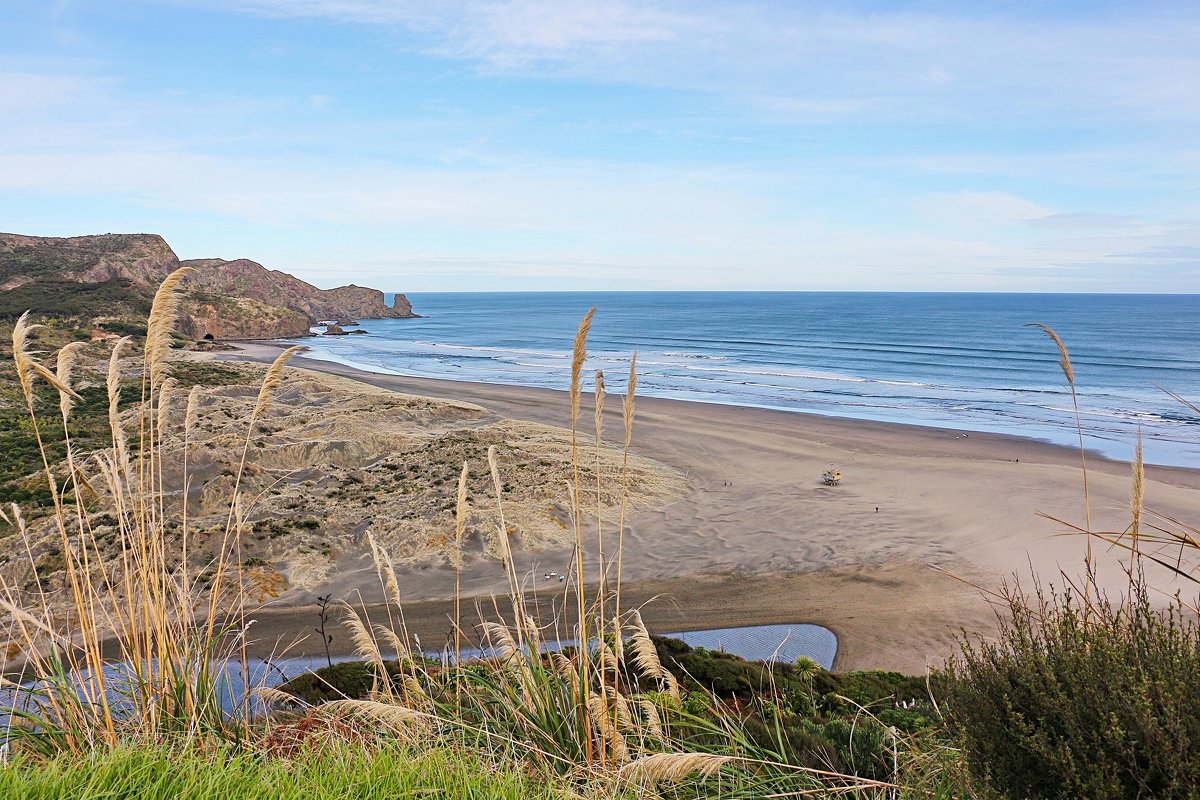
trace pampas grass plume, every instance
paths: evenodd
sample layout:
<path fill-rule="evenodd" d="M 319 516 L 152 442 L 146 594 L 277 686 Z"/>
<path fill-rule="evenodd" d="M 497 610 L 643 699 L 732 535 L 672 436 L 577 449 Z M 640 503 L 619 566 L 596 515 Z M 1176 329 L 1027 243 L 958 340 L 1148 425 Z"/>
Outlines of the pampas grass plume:
<path fill-rule="evenodd" d="M 194 428 L 198 420 L 198 409 L 200 393 L 199 386 L 193 386 L 189 393 L 185 412 L 184 425 L 185 435 L 188 435 Z"/>
<path fill-rule="evenodd" d="M 519 649 L 509 629 L 504 625 L 493 622 L 483 622 L 481 626 L 486 637 L 497 650 L 497 657 L 503 662 L 507 663 L 516 659 Z"/>
<path fill-rule="evenodd" d="M 605 380 L 603 371 L 597 371 L 595 374 L 595 411 L 594 415 L 595 431 L 597 444 L 601 441 L 602 437 L 603 419 L 603 412 L 605 396 Z"/>
<path fill-rule="evenodd" d="M 1045 333 L 1053 340 L 1059 351 L 1060 355 L 1060 359 L 1059 364 L 1069 384 L 1073 387 L 1075 386 L 1075 376 L 1066 345 L 1052 327 L 1042 323 L 1027 323 L 1026 327 L 1035 327 L 1041 330 Z"/>
<path fill-rule="evenodd" d="M 387 675 L 379 648 L 374 638 L 354 608 L 348 603 L 343 602 L 345 614 L 345 621 L 357 654 L 371 661 L 379 671 L 378 675 L 386 679 Z"/>
<path fill-rule="evenodd" d="M 638 668 L 645 677 L 657 680 L 663 680 L 669 673 L 662 665 L 657 654 L 657 650 L 643 621 L 640 612 L 636 609 L 631 612 L 631 625 L 632 633 L 629 644 L 634 656 L 634 661 Z"/>
<path fill-rule="evenodd" d="M 79 351 L 86 345 L 82 342 L 71 342 L 61 348 L 57 354 L 56 367 L 56 378 L 63 387 L 70 387 L 73 370 L 76 364 Z M 60 389 L 60 410 L 65 424 L 73 404 L 73 400 L 79 397 L 73 392 L 65 392 Z"/>
<path fill-rule="evenodd" d="M 1131 499 L 1131 511 L 1132 515 L 1131 528 L 1131 533 L 1135 550 L 1136 549 L 1144 503 L 1145 474 L 1143 456 L 1143 447 L 1142 436 L 1139 430 L 1135 453 L 1135 459 L 1133 465 L 1133 483 Z"/>
<path fill-rule="evenodd" d="M 623 405 L 623 414 L 625 430 L 625 448 L 631 445 L 634 414 L 634 402 L 637 379 L 637 373 L 636 369 L 638 353 L 635 351 L 631 359 L 627 390 Z"/>
<path fill-rule="evenodd" d="M 469 474 L 468 463 L 464 461 L 457 485 L 454 548 L 452 554 L 452 561 L 455 569 L 461 569 L 463 562 L 463 542 L 466 530 L 467 508 L 467 486 Z"/>
<path fill-rule="evenodd" d="M 171 333 L 174 328 L 181 299 L 180 285 L 186 276 L 195 271 L 189 267 L 180 267 L 165 278 L 155 294 L 147 326 L 145 357 L 145 362 L 150 374 L 151 386 L 157 386 L 163 381 L 167 364 L 166 354 L 170 346 Z"/>
<path fill-rule="evenodd" d="M 581 384 L 582 367 L 586 358 L 586 341 L 594 315 L 597 309 L 593 307 L 587 311 L 582 319 L 573 342 L 573 351 L 570 391 L 572 429 L 577 427 L 580 408 Z"/>
<path fill-rule="evenodd" d="M 394 703 L 365 700 L 341 699 L 321 704 L 315 707 L 323 713 L 336 718 L 349 716 L 364 721 L 374 721 L 384 724 L 398 733 L 406 733 L 425 728 L 428 722 L 426 715 L 418 711 Z"/>
<path fill-rule="evenodd" d="M 620 769 L 621 776 L 651 785 L 663 782 L 677 782 L 685 779 L 694 774 L 704 777 L 709 777 L 716 773 L 722 766 L 734 760 L 730 757 L 701 753 L 659 753 L 636 759 Z"/>
<path fill-rule="evenodd" d="M 28 351 L 28 337 L 31 332 L 42 326 L 29 324 L 27 320 L 30 312 L 26 311 L 15 323 L 12 334 L 13 357 L 20 384 L 27 404 L 32 408 L 33 398 L 33 375 L 39 376 L 60 392 L 78 399 L 78 395 L 58 378 L 56 374 L 37 361 Z"/>
<path fill-rule="evenodd" d="M 262 686 L 254 689 L 253 692 L 261 701 L 269 705 L 285 705 L 289 704 L 293 705 L 304 706 L 305 704 L 301 699 L 288 693 L 273 687 Z"/>
<path fill-rule="evenodd" d="M 254 407 L 251 416 L 252 421 L 256 420 L 266 409 L 269 405 L 274 392 L 281 383 L 284 366 L 296 353 L 304 348 L 299 345 L 294 345 L 284 350 L 274 361 L 268 369 L 265 375 Z"/>
<path fill-rule="evenodd" d="M 161 385 L 158 399 L 157 420 L 157 428 L 159 437 L 162 438 L 167 427 L 169 418 L 172 393 L 177 386 L 177 381 L 173 378 L 167 377 Z"/>
<path fill-rule="evenodd" d="M 106 379 L 106 387 L 108 402 L 108 415 L 111 437 L 117 456 L 117 467 L 124 467 L 126 462 L 127 446 L 127 441 L 125 433 L 119 419 L 119 408 L 121 391 L 120 374 L 120 360 L 125 349 L 131 341 L 131 337 L 126 336 L 121 338 L 116 342 L 110 355 Z"/>

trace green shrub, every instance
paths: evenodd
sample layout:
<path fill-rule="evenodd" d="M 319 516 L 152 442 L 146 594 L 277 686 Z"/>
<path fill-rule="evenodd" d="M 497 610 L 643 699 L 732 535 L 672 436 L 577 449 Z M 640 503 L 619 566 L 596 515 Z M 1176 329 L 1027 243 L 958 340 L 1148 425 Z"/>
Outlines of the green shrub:
<path fill-rule="evenodd" d="M 170 371 L 171 377 L 175 378 L 181 388 L 189 388 L 195 386 L 207 387 L 233 385 L 245 383 L 247 379 L 238 370 L 216 364 L 200 362 L 176 362 L 171 364 Z"/>
<path fill-rule="evenodd" d="M 952 726 L 960 736 L 973 778 L 1010 798 L 1200 798 L 1200 715 L 1200 633 L 1192 621 L 1184 619 L 1178 606 L 1163 612 L 1152 608 L 1145 587 L 1140 585 L 1126 605 L 1095 599 L 1090 612 L 1081 607 L 1078 595 L 1037 592 L 1035 602 L 1027 602 L 1016 590 L 1008 592 L 1009 610 L 995 643 L 964 644 L 963 654 L 947 667 L 946 708 Z"/>
<path fill-rule="evenodd" d="M 15 320 L 28 309 L 36 314 L 70 318 L 89 318 L 102 309 L 107 313 L 118 313 L 144 316 L 149 310 L 150 305 L 147 291 L 130 287 L 126 282 L 112 280 L 101 283 L 89 284 L 40 276 L 33 281 L 6 292 L 0 292 L 0 320 Z"/>
<path fill-rule="evenodd" d="M 336 663 L 300 675 L 282 684 L 279 688 L 309 704 L 317 704 L 345 698 L 352 699 L 366 699 L 370 697 L 372 689 L 377 686 L 378 670 L 372 663 L 360 661 L 345 661 Z M 389 680 L 395 685 L 398 678 L 403 678 L 403 669 L 397 661 L 385 661 L 384 665 L 387 671 Z"/>
<path fill-rule="evenodd" d="M 299 698 L 309 704 L 327 702 L 341 698 L 362 699 L 368 696 L 376 680 L 376 672 L 371 664 L 360 661 L 337 662 L 331 666 L 322 667 L 315 671 L 302 674 L 284 683 L 280 689 Z"/>
<path fill-rule="evenodd" d="M 121 320 L 109 320 L 101 324 L 102 328 L 108 332 L 123 336 L 127 335 L 134 336 L 145 336 L 147 331 L 145 323 L 138 323 Z"/>

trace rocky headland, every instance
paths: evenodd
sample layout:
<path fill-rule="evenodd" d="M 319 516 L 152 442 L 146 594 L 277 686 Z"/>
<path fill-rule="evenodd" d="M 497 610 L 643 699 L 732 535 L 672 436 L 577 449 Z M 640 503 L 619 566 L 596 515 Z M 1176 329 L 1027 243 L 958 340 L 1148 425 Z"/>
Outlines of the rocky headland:
<path fill-rule="evenodd" d="M 217 258 L 180 261 L 165 240 L 156 234 L 112 234 L 59 238 L 0 233 L 0 317 L 14 317 L 27 309 L 48 317 L 93 317 L 101 308 L 107 316 L 144 315 L 158 283 L 181 265 L 195 269 L 185 282 L 187 292 L 181 307 L 179 331 L 192 339 L 267 339 L 306 336 L 317 322 L 347 323 L 360 319 L 416 317 L 408 300 L 398 293 L 391 307 L 380 290 L 352 285 L 324 290 L 282 271 L 269 269 L 249 259 L 226 260 Z"/>

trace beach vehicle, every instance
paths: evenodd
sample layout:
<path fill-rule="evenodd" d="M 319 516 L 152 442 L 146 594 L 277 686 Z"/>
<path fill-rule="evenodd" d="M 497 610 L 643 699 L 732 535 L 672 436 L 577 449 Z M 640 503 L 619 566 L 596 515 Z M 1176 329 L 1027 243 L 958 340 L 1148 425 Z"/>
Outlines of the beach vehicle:
<path fill-rule="evenodd" d="M 825 471 L 822 476 L 822 479 L 825 485 L 833 486 L 839 484 L 842 478 L 842 472 L 832 468 Z"/>

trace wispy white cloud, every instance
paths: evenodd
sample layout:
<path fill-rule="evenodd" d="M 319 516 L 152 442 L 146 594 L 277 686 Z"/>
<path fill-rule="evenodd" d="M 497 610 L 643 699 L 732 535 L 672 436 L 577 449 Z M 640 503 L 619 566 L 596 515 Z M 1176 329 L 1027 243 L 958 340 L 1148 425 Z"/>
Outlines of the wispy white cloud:
<path fill-rule="evenodd" d="M 1089 212 L 1074 212 L 1072 213 L 1058 213 L 1024 219 L 1028 225 L 1039 228 L 1068 231 L 1088 231 L 1098 229 L 1125 229 L 1137 227 L 1145 224 L 1135 216 Z"/>
<path fill-rule="evenodd" d="M 421 33 L 420 40 L 400 38 L 396 45 L 474 61 L 487 68 L 636 83 L 765 98 L 790 98 L 800 113 L 809 113 L 812 104 L 859 102 L 862 86 L 871 86 L 870 95 L 905 101 L 890 104 L 892 114 L 984 114 L 1005 110 L 1014 115 L 1061 113 L 1066 109 L 1103 117 L 1130 111 L 1175 118 L 1200 116 L 1200 84 L 1185 77 L 1200 73 L 1200 28 L 1187 9 L 1148 6 L 1120 14 L 1096 14 L 1056 20 L 1015 12 L 973 12 L 968 4 L 939 14 L 898 9 L 864 11 L 807 3 L 744 3 L 737 6 L 710 2 L 647 3 L 618 0 L 572 3 L 549 0 L 447 0 L 443 2 L 393 2 L 389 0 L 193 0 L 213 6 L 275 16 L 312 17 L 346 23 L 386 26 Z"/>
<path fill-rule="evenodd" d="M 956 228 L 982 225 L 987 226 L 1029 221 L 1047 218 L 1054 214 L 1051 210 L 1039 204 L 1006 192 L 992 191 L 962 191 L 951 193 L 929 193 L 916 198 L 915 206 L 919 213 L 933 221 Z"/>
<path fill-rule="evenodd" d="M 98 93 L 106 93 L 116 81 L 111 78 L 104 78 L 84 74 L 37 72 L 0 69 L 0 119 L 6 118 L 15 120 L 34 112 L 41 113 L 75 108 L 81 103 L 88 103 Z"/>
<path fill-rule="evenodd" d="M 464 3 L 448 0 L 444 3 L 429 2 L 425 0 L 235 0 L 223 4 L 254 13 L 279 17 L 307 17 L 324 19 L 336 22 L 414 26 L 422 29 L 439 27 L 446 16 L 462 10 Z"/>
<path fill-rule="evenodd" d="M 489 2 L 470 5 L 461 21 L 452 27 L 448 37 L 449 52 L 479 58 L 500 66 L 514 66 L 550 58 L 578 57 L 580 51 L 595 53 L 596 49 L 617 48 L 672 42 L 695 30 L 702 20 L 620 0 L 596 0 L 586 3 L 564 3 L 553 0 L 509 0 L 505 2 Z"/>

